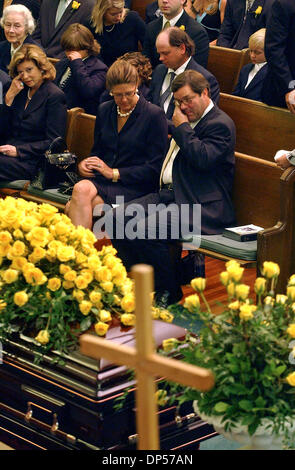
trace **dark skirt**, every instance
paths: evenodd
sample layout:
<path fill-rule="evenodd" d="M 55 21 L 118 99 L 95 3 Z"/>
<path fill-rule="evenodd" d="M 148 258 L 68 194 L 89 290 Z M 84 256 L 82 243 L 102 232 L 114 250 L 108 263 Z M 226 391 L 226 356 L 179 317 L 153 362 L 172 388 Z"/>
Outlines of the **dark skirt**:
<path fill-rule="evenodd" d="M 30 180 L 36 175 L 38 170 L 38 166 L 36 162 L 31 160 L 22 160 L 18 157 L 11 157 L 0 153 L 0 181 Z"/>
<path fill-rule="evenodd" d="M 130 186 L 126 187 L 119 181 L 115 183 L 110 180 L 103 179 L 99 176 L 95 178 L 88 178 L 93 183 L 97 190 L 98 194 L 102 198 L 105 203 L 109 205 L 119 203 L 116 199 L 117 196 L 124 197 L 124 203 L 131 201 L 146 194 L 146 191 L 144 191 L 137 186 Z M 152 193 L 156 188 L 151 188 Z M 120 205 L 122 202 L 120 200 Z"/>

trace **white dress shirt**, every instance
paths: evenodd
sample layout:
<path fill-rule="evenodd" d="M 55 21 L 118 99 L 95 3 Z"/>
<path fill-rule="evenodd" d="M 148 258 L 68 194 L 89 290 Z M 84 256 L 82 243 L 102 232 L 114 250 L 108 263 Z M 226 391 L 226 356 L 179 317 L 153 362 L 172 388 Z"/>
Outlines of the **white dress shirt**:
<path fill-rule="evenodd" d="M 267 62 L 262 62 L 264 63 L 255 64 L 254 66 L 249 73 L 247 82 L 245 88 L 247 88 L 255 76 L 259 71 Z"/>
<path fill-rule="evenodd" d="M 168 20 L 170 19 L 165 18 L 165 17 L 163 14 L 162 21 L 162 28 L 163 30 L 167 21 L 170 23 L 170 27 L 175 26 L 177 22 L 183 14 L 184 10 L 182 9 L 181 13 L 177 15 L 177 16 L 172 19 Z"/>

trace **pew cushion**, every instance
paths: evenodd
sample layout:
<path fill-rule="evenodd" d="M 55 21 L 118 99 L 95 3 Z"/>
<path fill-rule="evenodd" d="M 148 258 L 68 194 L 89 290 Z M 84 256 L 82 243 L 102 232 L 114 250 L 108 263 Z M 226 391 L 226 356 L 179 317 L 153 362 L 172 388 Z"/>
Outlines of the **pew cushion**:
<path fill-rule="evenodd" d="M 20 190 L 24 188 L 26 184 L 28 184 L 31 182 L 28 180 L 16 180 L 14 181 L 4 181 L 0 183 L 0 188 L 20 189 Z"/>
<path fill-rule="evenodd" d="M 71 194 L 64 194 L 60 192 L 59 192 L 58 188 L 43 190 L 36 188 L 30 185 L 27 190 L 27 193 L 40 198 L 47 200 L 53 201 L 58 203 L 65 204 L 67 203 L 71 196 Z"/>
<path fill-rule="evenodd" d="M 222 254 L 229 257 L 234 258 L 251 261 L 255 261 L 257 258 L 257 240 L 253 241 L 245 242 L 241 242 L 224 237 L 221 235 L 203 235 L 201 236 L 193 236 L 192 240 L 188 246 L 196 246 L 196 249 L 201 248 Z"/>

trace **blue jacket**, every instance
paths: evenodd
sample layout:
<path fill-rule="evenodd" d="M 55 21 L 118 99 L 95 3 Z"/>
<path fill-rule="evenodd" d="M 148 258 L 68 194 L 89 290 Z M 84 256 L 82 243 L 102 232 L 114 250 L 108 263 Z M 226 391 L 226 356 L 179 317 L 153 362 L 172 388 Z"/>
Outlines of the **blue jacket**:
<path fill-rule="evenodd" d="M 247 64 L 241 69 L 239 77 L 238 82 L 232 94 L 238 96 L 258 101 L 262 101 L 262 90 L 264 83 L 265 78 L 267 74 L 268 69 L 268 65 L 266 64 L 260 69 L 251 81 L 247 88 L 245 88 L 248 80 L 249 73 L 253 69 L 254 65 L 251 63 Z"/>

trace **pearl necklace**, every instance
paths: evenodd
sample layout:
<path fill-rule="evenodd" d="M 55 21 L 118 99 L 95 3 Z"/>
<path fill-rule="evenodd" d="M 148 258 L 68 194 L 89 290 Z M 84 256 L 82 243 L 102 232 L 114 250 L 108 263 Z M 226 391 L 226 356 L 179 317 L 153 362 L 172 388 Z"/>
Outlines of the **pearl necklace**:
<path fill-rule="evenodd" d="M 136 106 L 136 104 L 130 111 L 126 113 L 122 113 L 119 108 L 119 106 L 117 106 L 117 112 L 118 116 L 122 117 L 126 117 L 130 115 L 134 110 Z"/>
<path fill-rule="evenodd" d="M 105 25 L 105 30 L 106 32 L 110 32 L 113 31 L 114 28 L 116 24 L 115 22 L 111 27 L 112 28 L 108 29 L 107 28 Z"/>

